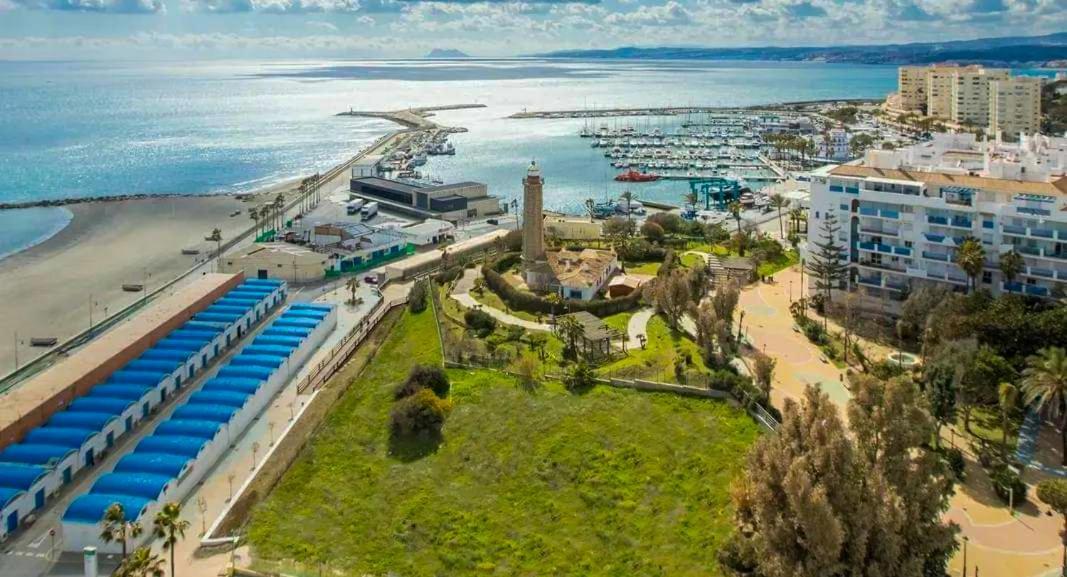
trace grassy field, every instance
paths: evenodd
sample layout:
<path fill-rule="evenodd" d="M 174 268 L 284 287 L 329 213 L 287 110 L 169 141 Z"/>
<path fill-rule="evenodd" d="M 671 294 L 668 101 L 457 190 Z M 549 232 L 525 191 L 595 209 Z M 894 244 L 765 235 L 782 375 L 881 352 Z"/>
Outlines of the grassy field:
<path fill-rule="evenodd" d="M 518 318 L 535 322 L 538 322 L 537 316 L 525 311 L 509 309 L 499 296 L 489 288 L 485 288 L 479 292 L 471 291 L 469 294 L 477 301 L 483 305 L 506 312 Z"/>
<path fill-rule="evenodd" d="M 781 257 L 775 260 L 762 263 L 757 270 L 758 276 L 769 276 L 796 264 L 799 262 L 799 256 L 797 252 L 790 249 L 785 251 Z"/>
<path fill-rule="evenodd" d="M 705 369 L 698 346 L 683 333 L 672 331 L 661 315 L 651 317 L 647 327 L 648 340 L 644 349 L 631 349 L 626 357 L 600 367 L 599 372 L 605 375 L 613 375 L 628 378 L 644 378 L 673 381 L 675 360 L 680 356 L 689 358 L 692 364 L 690 369 L 704 371 Z"/>
<path fill-rule="evenodd" d="M 386 423 L 394 385 L 414 362 L 436 362 L 440 358 L 431 310 L 417 315 L 405 314 L 374 360 L 342 398 L 323 427 L 268 499 L 255 510 L 248 532 L 256 566 L 319 575 L 318 560 L 327 560 L 324 574 L 471 575 L 719 575 L 715 556 L 732 523 L 728 485 L 743 464 L 745 452 L 759 433 L 747 415 L 721 402 L 599 387 L 576 396 L 551 383 L 529 392 L 504 375 L 486 371 L 451 371 L 453 410 L 444 428 L 442 443 L 398 450 L 391 444 Z"/>
<path fill-rule="evenodd" d="M 662 263 L 659 261 L 650 261 L 648 262 L 624 262 L 623 266 L 626 272 L 631 274 L 656 275 L 658 272 Z"/>

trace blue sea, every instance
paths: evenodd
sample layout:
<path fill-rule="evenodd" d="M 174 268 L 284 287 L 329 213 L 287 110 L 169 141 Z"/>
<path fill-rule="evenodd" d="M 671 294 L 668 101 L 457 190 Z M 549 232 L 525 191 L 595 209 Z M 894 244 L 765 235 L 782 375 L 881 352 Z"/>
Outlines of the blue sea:
<path fill-rule="evenodd" d="M 395 127 L 386 121 L 335 116 L 349 109 L 378 110 L 460 103 L 481 103 L 488 108 L 440 113 L 439 122 L 469 128 L 469 133 L 455 136 L 456 157 L 435 157 L 422 171 L 442 180 L 476 180 L 488 183 L 492 192 L 508 199 L 517 197 L 525 165 L 535 158 L 546 173 L 545 208 L 577 211 L 585 198 L 617 196 L 621 186 L 611 180 L 615 172 L 578 132 L 584 120 L 512 120 L 504 117 L 521 110 L 686 105 L 734 106 L 835 98 L 881 97 L 895 88 L 896 68 L 888 66 L 747 62 L 542 61 L 521 59 L 446 61 L 322 61 L 162 63 L 0 62 L 0 202 L 133 194 L 209 194 L 245 191 L 330 167 Z M 69 211 L 41 209 L 15 227 L 12 214 L 0 218 L 4 241 L 0 255 L 44 239 L 69 221 Z M 683 183 L 658 183 L 637 192 L 639 196 L 677 202 L 685 192 Z M 631 123 L 666 123 L 670 120 L 635 120 Z"/>

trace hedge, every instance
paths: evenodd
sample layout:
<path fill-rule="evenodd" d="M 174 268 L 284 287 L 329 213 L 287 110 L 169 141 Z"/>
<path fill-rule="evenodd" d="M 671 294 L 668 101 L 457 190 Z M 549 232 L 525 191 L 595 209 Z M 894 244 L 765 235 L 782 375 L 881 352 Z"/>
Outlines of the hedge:
<path fill-rule="evenodd" d="M 637 308 L 641 300 L 641 289 L 636 290 L 628 296 L 614 299 L 586 301 L 571 299 L 564 300 L 560 303 L 554 303 L 545 298 L 513 287 L 490 265 L 484 265 L 482 271 L 487 287 L 499 296 L 510 308 L 535 314 L 547 314 L 586 311 L 598 317 L 608 316 Z"/>

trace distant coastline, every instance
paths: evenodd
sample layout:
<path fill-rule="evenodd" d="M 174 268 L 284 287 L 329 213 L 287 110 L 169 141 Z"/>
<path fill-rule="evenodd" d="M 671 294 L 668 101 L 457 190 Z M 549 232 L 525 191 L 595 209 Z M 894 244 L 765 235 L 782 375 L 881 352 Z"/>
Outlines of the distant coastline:
<path fill-rule="evenodd" d="M 750 60 L 889 65 L 922 64 L 950 61 L 1018 67 L 1059 68 L 1067 58 L 1067 31 L 1043 36 L 987 38 L 930 43 L 803 47 L 773 46 L 728 48 L 704 47 L 647 47 L 627 46 L 610 49 L 588 50 L 565 50 L 532 55 L 543 58 L 684 60 Z"/>

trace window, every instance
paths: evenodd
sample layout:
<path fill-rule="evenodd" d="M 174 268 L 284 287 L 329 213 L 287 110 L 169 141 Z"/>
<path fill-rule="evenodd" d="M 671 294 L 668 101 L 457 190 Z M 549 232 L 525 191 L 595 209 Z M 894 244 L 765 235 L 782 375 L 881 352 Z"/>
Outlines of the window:
<path fill-rule="evenodd" d="M 982 281 L 984 284 L 988 284 L 992 283 L 992 275 L 991 271 L 983 271 L 982 277 Z"/>

